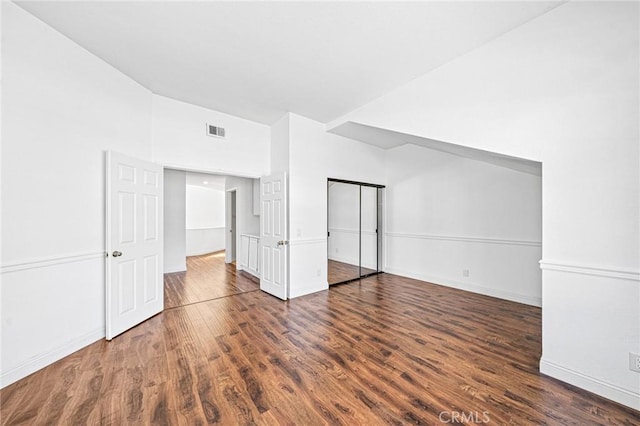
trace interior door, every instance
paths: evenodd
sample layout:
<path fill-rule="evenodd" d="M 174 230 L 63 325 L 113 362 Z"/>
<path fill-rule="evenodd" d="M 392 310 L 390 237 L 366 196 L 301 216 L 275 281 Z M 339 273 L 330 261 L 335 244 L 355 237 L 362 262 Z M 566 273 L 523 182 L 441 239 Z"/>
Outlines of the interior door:
<path fill-rule="evenodd" d="M 161 166 L 113 152 L 107 152 L 106 241 L 107 260 L 106 271 L 106 338 L 110 340 L 119 334 L 162 311 L 164 304 L 163 281 L 163 170 Z"/>
<path fill-rule="evenodd" d="M 286 172 L 279 172 L 260 179 L 261 231 L 260 245 L 261 249 L 261 262 L 260 289 L 285 301 L 288 296 L 288 251 L 287 218 L 287 195 Z"/>

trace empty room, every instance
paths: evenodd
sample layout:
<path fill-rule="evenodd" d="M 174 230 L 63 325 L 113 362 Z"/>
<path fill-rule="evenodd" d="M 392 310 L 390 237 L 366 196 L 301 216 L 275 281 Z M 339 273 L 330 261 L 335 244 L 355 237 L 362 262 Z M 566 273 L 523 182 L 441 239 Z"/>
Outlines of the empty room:
<path fill-rule="evenodd" d="M 246 424 L 287 425 L 469 424 L 640 425 L 640 3 L 636 1 L 567 1 L 269 2 L 1 1 L 1 81 L 0 425 Z"/>

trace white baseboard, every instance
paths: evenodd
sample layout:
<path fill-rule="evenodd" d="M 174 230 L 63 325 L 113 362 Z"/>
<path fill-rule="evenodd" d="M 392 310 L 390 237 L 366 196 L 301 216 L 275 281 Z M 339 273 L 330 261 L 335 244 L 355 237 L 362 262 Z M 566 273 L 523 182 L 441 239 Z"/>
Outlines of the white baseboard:
<path fill-rule="evenodd" d="M 423 274 L 415 273 L 394 268 L 386 267 L 384 270 L 385 272 L 406 277 L 420 280 L 435 284 L 458 289 L 520 303 L 538 307 L 542 307 L 542 301 L 541 297 L 534 297 L 515 293 L 507 292 L 471 283 L 465 283 L 446 278 L 430 276 Z"/>
<path fill-rule="evenodd" d="M 291 299 L 302 296 L 321 291 L 328 290 L 329 286 L 328 287 L 328 282 L 324 281 L 319 281 L 307 286 L 302 287 L 298 287 L 294 289 L 289 288 L 289 299 Z"/>
<path fill-rule="evenodd" d="M 546 375 L 576 386 L 636 410 L 640 410 L 640 393 L 630 391 L 578 372 L 541 358 L 540 365 L 540 372 Z"/>
<path fill-rule="evenodd" d="M 186 266 L 186 262 L 183 266 L 177 266 L 166 268 L 163 273 L 165 274 L 170 273 L 180 272 L 184 272 L 187 270 Z"/>
<path fill-rule="evenodd" d="M 42 353 L 32 357 L 20 365 L 2 373 L 0 377 L 0 388 L 3 388 L 53 363 L 105 337 L 105 328 L 100 328 L 87 333 L 63 344 L 47 352 Z"/>
<path fill-rule="evenodd" d="M 247 267 L 247 268 L 240 266 L 239 267 L 238 265 L 237 270 L 246 272 L 246 273 L 251 275 L 259 279 L 261 278 L 261 276 L 259 272 L 251 269 Z"/>
<path fill-rule="evenodd" d="M 353 258 L 338 256 L 340 255 L 330 255 L 329 257 L 328 255 L 328 260 L 331 260 L 339 262 L 357 266 L 359 262 L 358 258 L 353 259 Z"/>
<path fill-rule="evenodd" d="M 211 246 L 206 248 L 198 250 L 191 251 L 187 251 L 186 256 L 186 257 L 197 256 L 207 255 L 213 253 L 219 252 L 225 250 L 225 247 L 213 246 Z"/>

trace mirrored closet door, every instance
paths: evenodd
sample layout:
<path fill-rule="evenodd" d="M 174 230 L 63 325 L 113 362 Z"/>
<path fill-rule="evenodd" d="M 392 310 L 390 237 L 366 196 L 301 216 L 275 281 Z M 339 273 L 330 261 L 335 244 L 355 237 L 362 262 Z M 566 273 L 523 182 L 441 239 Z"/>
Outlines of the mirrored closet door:
<path fill-rule="evenodd" d="M 330 285 L 352 281 L 381 272 L 382 208 L 382 192 L 384 187 L 379 185 L 333 179 L 328 179 L 328 281 Z"/>

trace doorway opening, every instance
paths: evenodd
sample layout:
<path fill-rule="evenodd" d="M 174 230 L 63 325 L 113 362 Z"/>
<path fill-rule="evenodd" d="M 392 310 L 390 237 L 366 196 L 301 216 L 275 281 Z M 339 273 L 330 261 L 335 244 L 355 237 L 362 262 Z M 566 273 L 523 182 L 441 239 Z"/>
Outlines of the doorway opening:
<path fill-rule="evenodd" d="M 259 232 L 259 217 L 253 207 L 253 188 L 257 179 L 192 171 L 165 169 L 165 233 L 164 308 L 169 309 L 257 290 L 259 286 L 259 279 L 244 267 L 241 239 L 244 234 L 254 235 Z"/>
<path fill-rule="evenodd" d="M 327 191 L 328 245 L 328 285 L 340 284 L 382 273 L 382 222 L 384 186 L 374 184 L 329 178 Z"/>

